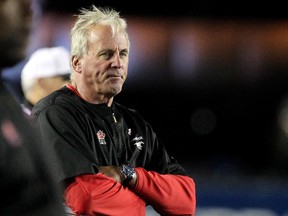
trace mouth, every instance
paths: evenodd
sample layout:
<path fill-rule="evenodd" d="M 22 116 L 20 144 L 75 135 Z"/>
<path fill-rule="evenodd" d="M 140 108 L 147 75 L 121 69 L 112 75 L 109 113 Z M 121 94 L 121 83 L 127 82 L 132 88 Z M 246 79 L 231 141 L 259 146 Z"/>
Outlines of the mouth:
<path fill-rule="evenodd" d="M 122 76 L 118 75 L 108 75 L 107 78 L 110 79 L 122 79 Z"/>
<path fill-rule="evenodd" d="M 122 77 L 118 76 L 109 76 L 108 79 L 109 81 L 114 82 L 122 81 L 123 80 Z"/>

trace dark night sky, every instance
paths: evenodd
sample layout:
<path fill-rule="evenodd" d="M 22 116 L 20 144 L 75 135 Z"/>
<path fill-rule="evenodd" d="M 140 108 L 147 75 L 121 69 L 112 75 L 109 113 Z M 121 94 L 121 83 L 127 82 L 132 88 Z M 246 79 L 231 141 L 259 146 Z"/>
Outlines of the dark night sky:
<path fill-rule="evenodd" d="M 88 7 L 92 4 L 99 6 L 107 6 L 112 7 L 124 14 L 143 16 L 185 16 L 217 18 L 241 18 L 248 19 L 252 18 L 257 19 L 277 19 L 288 18 L 288 14 L 285 10 L 284 2 L 270 1 L 266 2 L 262 1 L 261 2 L 255 1 L 214 1 L 210 0 L 192 1 L 183 0 L 173 1 L 169 1 L 162 3 L 155 1 L 133 1 L 129 2 L 121 1 L 101 0 L 103 1 L 87 0 L 78 1 L 74 0 L 63 0 L 59 1 L 53 0 L 42 0 L 44 11 L 50 11 L 69 12 L 76 13 L 80 7 Z"/>

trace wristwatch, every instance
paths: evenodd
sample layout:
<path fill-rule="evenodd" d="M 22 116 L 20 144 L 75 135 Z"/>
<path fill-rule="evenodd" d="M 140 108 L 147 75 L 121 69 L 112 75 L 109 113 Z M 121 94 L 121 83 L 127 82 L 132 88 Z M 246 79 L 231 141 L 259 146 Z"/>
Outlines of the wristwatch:
<path fill-rule="evenodd" d="M 122 183 L 124 185 L 128 184 L 133 178 L 133 176 L 134 178 L 136 174 L 135 169 L 128 164 L 127 165 L 123 164 L 120 169 L 120 171 L 124 176 L 125 177 Z"/>

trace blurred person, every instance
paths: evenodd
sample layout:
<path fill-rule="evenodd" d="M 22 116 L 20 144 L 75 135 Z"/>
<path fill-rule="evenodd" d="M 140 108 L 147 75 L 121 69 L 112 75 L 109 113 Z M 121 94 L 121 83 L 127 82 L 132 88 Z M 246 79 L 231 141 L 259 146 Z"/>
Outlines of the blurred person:
<path fill-rule="evenodd" d="M 22 104 L 23 111 L 29 115 L 35 103 L 52 92 L 64 86 L 69 83 L 70 77 L 70 53 L 65 47 L 59 46 L 57 47 L 46 47 L 37 49 L 30 57 L 28 61 L 24 66 L 21 75 L 21 85 L 23 92 L 24 96 L 24 100 Z"/>
<path fill-rule="evenodd" d="M 127 78 L 130 42 L 128 37 L 126 20 L 120 16 L 118 12 L 112 9 L 98 8 L 92 5 L 90 9 L 82 8 L 71 30 L 71 83 L 47 96 L 36 103 L 32 111 L 31 116 L 42 132 L 42 138 L 45 144 L 51 146 L 55 151 L 59 161 L 58 180 L 65 185 L 64 196 L 66 205 L 78 215 L 111 215 L 128 216 L 145 215 L 147 205 L 151 206 L 161 215 L 195 215 L 196 203 L 196 189 L 194 180 L 186 172 L 176 159 L 170 156 L 149 123 L 134 109 L 128 108 L 114 101 L 114 97 L 121 92 L 123 84 Z"/>
<path fill-rule="evenodd" d="M 274 145 L 274 149 L 272 152 L 272 167 L 275 173 L 276 170 L 277 176 L 288 176 L 288 96 L 284 96 L 280 101 L 276 110 L 276 122 L 274 134 L 274 138 L 275 142 Z"/>
<path fill-rule="evenodd" d="M 5 87 L 2 79 L 0 77 L 0 100 L 1 102 L 0 111 L 0 181 L 1 201 L 0 205 L 1 215 L 10 216 L 64 216 L 65 214 L 62 203 L 61 192 L 62 188 L 56 183 L 55 172 L 54 168 L 46 156 L 50 153 L 40 141 L 38 132 L 33 126 L 24 116 L 19 104 Z M 5 68 L 12 67 L 26 57 L 26 49 L 28 45 L 33 12 L 31 0 L 0 0 L 0 49 L 2 53 L 0 61 L 1 71 Z M 54 160 L 53 154 L 50 154 L 49 159 Z"/>

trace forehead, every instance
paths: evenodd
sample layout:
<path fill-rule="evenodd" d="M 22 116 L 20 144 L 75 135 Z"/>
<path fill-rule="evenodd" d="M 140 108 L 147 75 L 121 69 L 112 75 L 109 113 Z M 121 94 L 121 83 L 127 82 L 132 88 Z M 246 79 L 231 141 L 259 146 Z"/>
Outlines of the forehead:
<path fill-rule="evenodd" d="M 89 43 L 97 45 L 99 47 L 106 47 L 118 45 L 121 49 L 127 49 L 128 47 L 128 39 L 126 36 L 125 32 L 121 31 L 117 31 L 113 36 L 113 32 L 110 26 L 98 25 L 91 28 L 89 38 Z"/>

